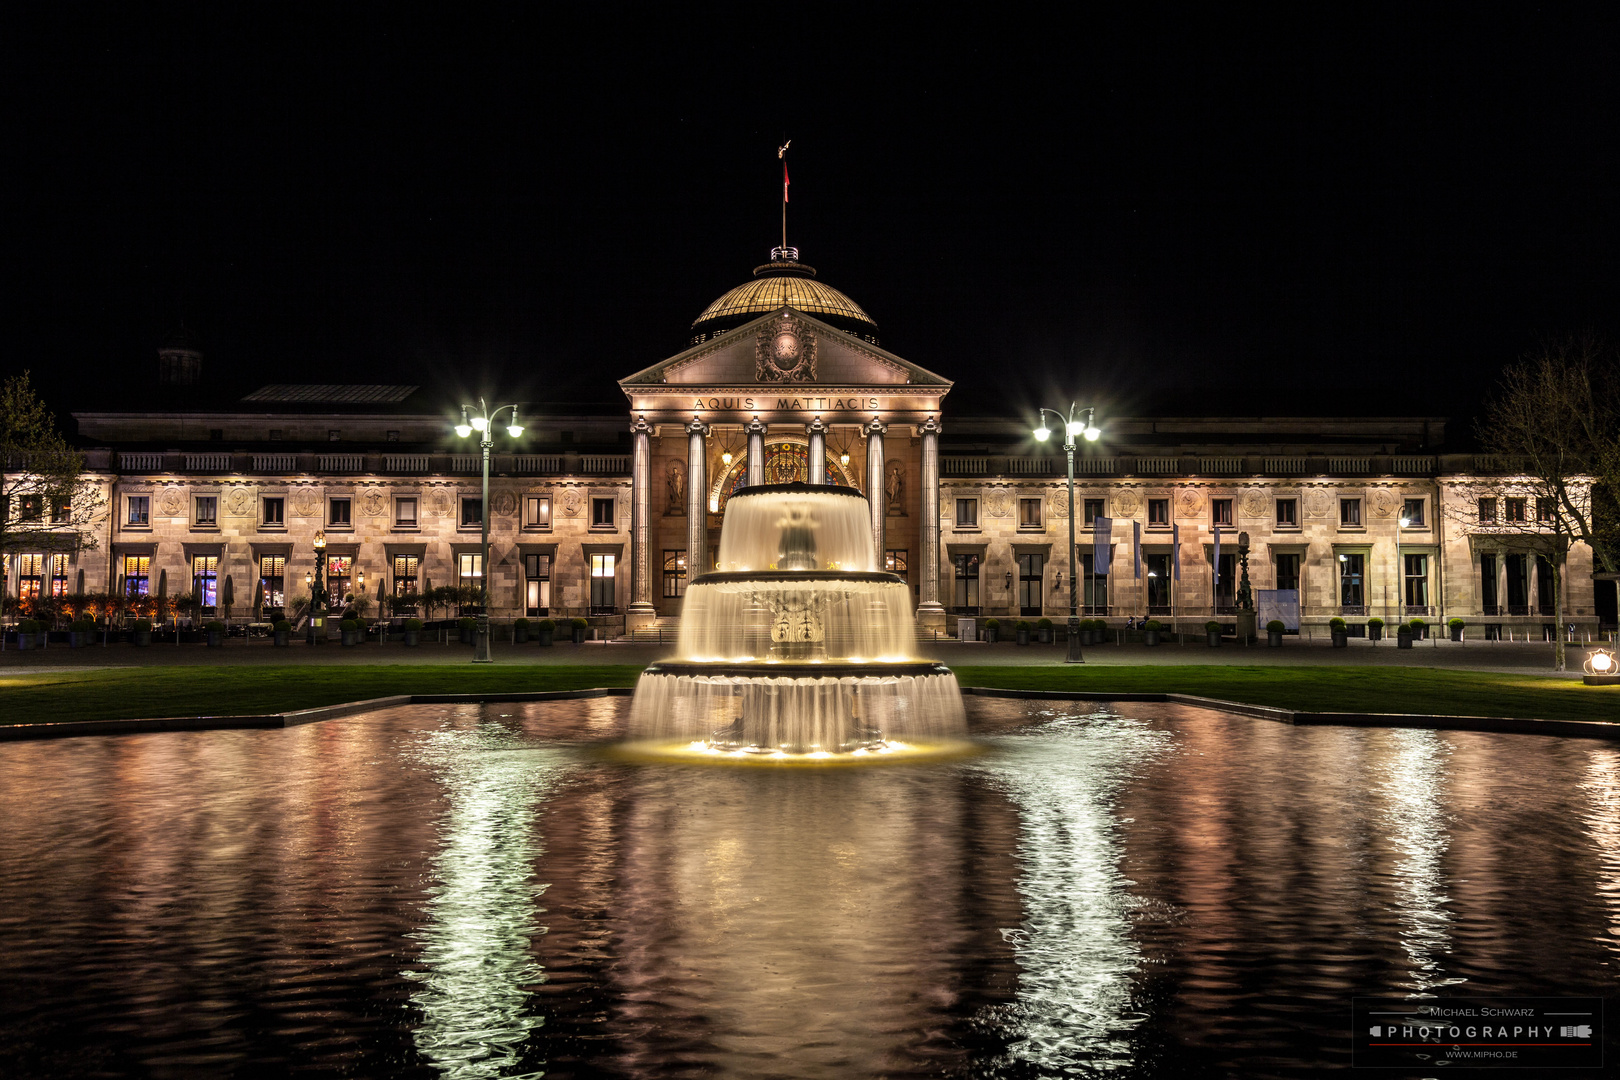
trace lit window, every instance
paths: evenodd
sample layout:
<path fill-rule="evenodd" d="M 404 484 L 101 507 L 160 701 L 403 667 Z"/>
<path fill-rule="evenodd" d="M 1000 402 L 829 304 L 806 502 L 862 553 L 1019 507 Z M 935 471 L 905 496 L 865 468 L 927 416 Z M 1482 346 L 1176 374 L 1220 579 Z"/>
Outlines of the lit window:
<path fill-rule="evenodd" d="M 552 558 L 551 554 L 537 553 L 524 555 L 526 614 L 530 616 L 542 616 L 548 614 L 551 600 L 551 568 Z"/>
<path fill-rule="evenodd" d="M 214 609 L 218 603 L 218 569 L 219 557 L 215 555 L 196 555 L 193 560 L 193 590 L 198 604 L 204 609 Z"/>
<path fill-rule="evenodd" d="M 38 494 L 24 494 L 19 497 L 19 508 L 21 521 L 38 521 L 42 519 L 43 515 L 44 498 Z"/>
<path fill-rule="evenodd" d="M 1362 525 L 1361 513 L 1361 499 L 1340 499 L 1340 518 L 1341 528 L 1356 528 Z"/>
<path fill-rule="evenodd" d="M 591 555 L 590 607 L 592 614 L 615 614 L 615 589 L 616 555 L 611 553 Z"/>
<path fill-rule="evenodd" d="M 27 553 L 16 556 L 19 595 L 19 599 L 30 599 L 41 594 L 43 587 L 43 573 L 44 555 L 37 553 Z"/>
<path fill-rule="evenodd" d="M 420 568 L 420 557 L 413 554 L 396 554 L 392 560 L 393 582 L 393 596 L 406 598 L 415 596 L 419 590 L 418 583 Z"/>
<path fill-rule="evenodd" d="M 908 576 L 908 551 L 904 549 L 890 549 L 885 552 L 884 571 L 899 575 L 904 578 Z"/>
<path fill-rule="evenodd" d="M 683 596 L 686 588 L 687 574 L 687 554 L 685 550 L 665 550 L 663 554 L 663 590 L 662 595 L 666 598 L 673 598 Z"/>
<path fill-rule="evenodd" d="M 458 583 L 463 587 L 472 587 L 481 588 L 483 583 L 482 562 L 482 556 L 478 553 L 461 553 L 458 557 Z"/>
<path fill-rule="evenodd" d="M 615 525 L 615 499 L 610 497 L 592 499 L 592 529 L 613 529 Z"/>
<path fill-rule="evenodd" d="M 1043 499 L 1037 498 L 1020 498 L 1019 503 L 1020 514 L 1019 525 L 1020 530 L 1039 530 L 1043 529 L 1042 510 Z"/>
<path fill-rule="evenodd" d="M 286 555 L 263 555 L 260 560 L 261 577 L 260 584 L 261 607 L 268 609 L 279 609 L 285 607 L 285 594 L 284 590 L 286 561 Z"/>
<path fill-rule="evenodd" d="M 547 495 L 526 495 L 524 502 L 524 529 L 534 531 L 549 531 L 551 527 L 551 497 Z"/>
<path fill-rule="evenodd" d="M 1276 527 L 1281 528 L 1293 528 L 1298 526 L 1297 500 L 1292 498 L 1283 499 L 1279 498 L 1276 502 Z"/>
<path fill-rule="evenodd" d="M 956 502 L 956 529 L 976 529 L 978 525 L 977 517 L 978 503 L 977 498 L 958 498 Z"/>
<path fill-rule="evenodd" d="M 71 500 L 66 498 L 59 498 L 53 501 L 51 513 L 51 520 L 53 524 L 64 524 L 69 522 L 71 518 Z"/>
<path fill-rule="evenodd" d="M 132 597 L 149 595 L 151 555 L 125 555 L 123 561 L 124 596 Z"/>
<path fill-rule="evenodd" d="M 351 556 L 343 555 L 328 555 L 325 584 L 329 604 L 335 605 L 340 603 L 347 604 L 351 598 L 351 576 L 353 569 L 353 560 Z"/>
<path fill-rule="evenodd" d="M 149 511 L 150 507 L 150 496 L 128 496 L 127 501 L 127 524 L 132 527 L 144 528 L 149 527 L 150 523 Z"/>

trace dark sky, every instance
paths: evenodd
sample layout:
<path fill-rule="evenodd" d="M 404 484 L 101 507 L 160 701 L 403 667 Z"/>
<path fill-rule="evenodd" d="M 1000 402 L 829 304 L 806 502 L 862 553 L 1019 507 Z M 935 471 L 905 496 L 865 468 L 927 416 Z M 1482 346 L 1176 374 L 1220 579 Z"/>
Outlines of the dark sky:
<path fill-rule="evenodd" d="M 151 380 L 155 344 L 183 316 L 206 348 L 209 376 L 230 386 L 273 381 L 413 381 L 538 400 L 614 400 L 612 380 L 680 350 L 695 314 L 766 258 L 778 235 L 780 141 L 792 137 L 789 239 L 822 276 L 869 310 L 891 350 L 958 381 L 954 409 L 1012 408 L 1074 395 L 1114 411 L 1469 414 L 1499 368 L 1546 336 L 1590 327 L 1614 337 L 1620 281 L 1616 177 L 1620 55 L 1612 19 L 1553 6 L 1450 7 L 1414 22 L 1411 6 L 1252 16 L 1143 7 L 1123 16 L 1067 6 L 1065 22 L 1006 4 L 965 20 L 919 4 L 883 17 L 873 5 L 820 4 L 703 11 L 655 26 L 630 4 L 595 22 L 559 22 L 550 4 L 508 18 L 445 5 L 436 17 L 405 17 L 395 5 L 117 6 L 7 28 L 0 46 L 7 82 L 7 370 L 31 366 L 58 408 L 84 400 L 92 379 L 130 388 Z"/>

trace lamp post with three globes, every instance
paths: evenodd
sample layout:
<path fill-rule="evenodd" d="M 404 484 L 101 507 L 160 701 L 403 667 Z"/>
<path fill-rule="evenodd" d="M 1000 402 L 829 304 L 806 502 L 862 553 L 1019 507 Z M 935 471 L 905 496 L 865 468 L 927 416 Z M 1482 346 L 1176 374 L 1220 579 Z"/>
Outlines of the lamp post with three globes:
<path fill-rule="evenodd" d="M 488 581 L 489 569 L 489 479 L 493 424 L 505 410 L 512 411 L 506 432 L 516 438 L 525 430 L 519 421 L 516 404 L 503 405 L 491 412 L 481 397 L 476 414 L 469 405 L 462 405 L 462 423 L 455 426 L 456 434 L 464 439 L 477 430 L 482 455 L 481 524 L 481 551 L 479 572 L 480 600 L 473 663 L 491 663 L 487 606 L 489 597 Z"/>
<path fill-rule="evenodd" d="M 1074 482 L 1076 436 L 1081 436 L 1088 441 L 1096 441 L 1102 432 L 1094 424 L 1095 408 L 1078 409 L 1072 402 L 1066 418 L 1056 411 L 1041 407 L 1038 426 L 1032 431 L 1036 440 L 1045 443 L 1052 433 L 1045 425 L 1045 415 L 1050 414 L 1062 425 L 1067 462 L 1067 483 L 1069 540 L 1068 544 L 1070 593 L 1069 613 L 1067 629 L 1068 648 L 1066 663 L 1084 663 L 1080 647 L 1077 602 L 1078 581 L 1076 569 Z"/>

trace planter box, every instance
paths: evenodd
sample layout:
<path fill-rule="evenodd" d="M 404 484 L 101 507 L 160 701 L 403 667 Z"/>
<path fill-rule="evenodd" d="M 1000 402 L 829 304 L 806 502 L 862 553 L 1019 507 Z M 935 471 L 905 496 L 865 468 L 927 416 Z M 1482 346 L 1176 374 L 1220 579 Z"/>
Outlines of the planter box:
<path fill-rule="evenodd" d="M 288 647 L 290 642 L 290 631 L 273 631 L 273 645 L 280 647 Z"/>
<path fill-rule="evenodd" d="M 223 647 L 225 634 L 221 631 L 208 631 L 205 635 L 207 647 L 216 648 Z"/>
<path fill-rule="evenodd" d="M 1159 646 L 1161 638 L 1161 631 L 1153 630 L 1147 630 L 1143 632 L 1143 640 L 1145 645 L 1150 646 Z"/>
<path fill-rule="evenodd" d="M 345 647 L 358 645 L 360 641 L 360 631 L 353 631 L 345 630 L 341 632 L 341 645 Z"/>
<path fill-rule="evenodd" d="M 24 633 L 19 631 L 17 635 L 17 647 L 19 651 L 26 651 L 39 647 L 38 642 L 35 640 L 43 636 L 31 633 Z"/>
<path fill-rule="evenodd" d="M 468 645 L 475 644 L 476 633 L 476 629 L 464 629 L 459 629 L 459 639 L 461 644 Z"/>
<path fill-rule="evenodd" d="M 528 627 L 514 627 L 512 640 L 514 644 L 525 644 L 528 640 Z"/>
<path fill-rule="evenodd" d="M 1330 631 L 1331 643 L 1332 648 L 1346 648 L 1348 637 L 1346 631 L 1339 629 Z"/>
<path fill-rule="evenodd" d="M 554 631 L 550 630 L 541 629 L 537 631 L 537 644 L 544 647 L 549 647 L 553 645 Z"/>
<path fill-rule="evenodd" d="M 1455 642 L 1462 642 L 1464 639 L 1464 633 L 1465 627 L 1450 627 L 1450 639 Z"/>
<path fill-rule="evenodd" d="M 1268 647 L 1277 648 L 1282 647 L 1283 643 L 1283 632 L 1279 631 L 1267 631 L 1268 643 Z"/>
<path fill-rule="evenodd" d="M 1222 635 L 1221 631 L 1206 631 L 1207 646 L 1212 647 L 1220 647 Z"/>
<path fill-rule="evenodd" d="M 94 635 L 91 633 L 79 632 L 70 632 L 69 639 L 70 648 L 77 649 L 86 647 L 92 643 Z"/>
<path fill-rule="evenodd" d="M 982 637 L 985 642 L 989 644 L 997 643 L 999 639 L 999 628 L 990 628 L 988 627 L 983 630 Z"/>
<path fill-rule="evenodd" d="M 1402 632 L 1397 634 L 1397 647 L 1401 649 L 1409 649 L 1413 647 L 1413 634 Z"/>
<path fill-rule="evenodd" d="M 1046 628 L 1038 628 L 1038 641 L 1042 644 L 1051 644 L 1053 641 L 1053 628 L 1048 627 Z"/>
<path fill-rule="evenodd" d="M 1375 641 L 1382 640 L 1384 627 L 1380 626 L 1373 626 L 1369 625 L 1366 629 L 1367 636 L 1369 640 Z"/>
<path fill-rule="evenodd" d="M 406 646 L 417 646 L 419 643 L 419 637 L 420 631 L 414 630 L 404 630 L 404 642 Z"/>
<path fill-rule="evenodd" d="M 1026 629 L 1020 629 L 1015 631 L 1015 640 L 1017 645 L 1026 646 L 1030 644 L 1030 631 Z"/>
<path fill-rule="evenodd" d="M 133 633 L 133 644 L 137 647 L 150 647 L 152 640 L 152 633 L 149 631 L 137 631 Z"/>
<path fill-rule="evenodd" d="M 579 645 L 585 643 L 587 632 L 587 628 L 576 627 L 572 629 L 572 639 L 574 644 Z"/>

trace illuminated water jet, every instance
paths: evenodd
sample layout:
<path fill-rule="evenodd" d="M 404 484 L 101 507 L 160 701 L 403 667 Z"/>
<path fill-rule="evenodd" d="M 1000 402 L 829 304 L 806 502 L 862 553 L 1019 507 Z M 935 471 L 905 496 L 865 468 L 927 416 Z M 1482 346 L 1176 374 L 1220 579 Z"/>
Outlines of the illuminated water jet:
<path fill-rule="evenodd" d="M 955 676 L 941 664 L 916 658 L 910 591 L 902 577 L 879 570 L 866 499 L 853 489 L 796 483 L 742 489 L 728 501 L 716 571 L 693 578 L 685 596 L 676 658 L 649 665 L 638 683 L 629 720 L 634 739 L 658 746 L 657 756 L 699 760 L 859 760 L 919 756 L 929 747 L 960 746 L 966 723 Z"/>

